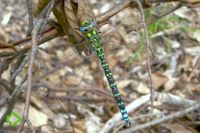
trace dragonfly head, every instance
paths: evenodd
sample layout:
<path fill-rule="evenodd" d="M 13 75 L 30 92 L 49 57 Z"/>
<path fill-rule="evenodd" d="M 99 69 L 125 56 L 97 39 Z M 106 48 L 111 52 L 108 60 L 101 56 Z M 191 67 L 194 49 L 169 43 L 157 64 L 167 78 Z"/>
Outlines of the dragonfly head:
<path fill-rule="evenodd" d="M 89 21 L 85 21 L 87 20 L 83 21 L 81 25 L 80 30 L 82 33 L 86 33 L 92 30 L 95 26 L 95 24 L 93 20 Z"/>

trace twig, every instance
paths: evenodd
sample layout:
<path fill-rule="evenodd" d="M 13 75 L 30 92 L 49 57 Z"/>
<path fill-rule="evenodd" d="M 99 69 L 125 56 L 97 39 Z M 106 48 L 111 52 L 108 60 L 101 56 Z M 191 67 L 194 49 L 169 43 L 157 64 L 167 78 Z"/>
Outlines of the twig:
<path fill-rule="evenodd" d="M 12 98 L 17 96 L 20 95 L 20 94 L 24 88 L 22 87 L 23 85 L 27 80 L 27 74 L 24 79 L 21 81 L 20 85 L 17 86 L 12 93 L 10 97 L 11 100 Z M 25 84 L 25 86 L 26 86 L 26 85 Z"/>
<path fill-rule="evenodd" d="M 40 34 L 43 29 L 45 23 L 50 14 L 51 11 L 54 6 L 55 0 L 51 0 L 41 13 L 41 14 L 37 20 L 35 25 L 34 26 L 32 33 L 32 47 L 31 51 L 30 60 L 28 71 L 28 83 L 26 100 L 24 109 L 23 114 L 23 118 L 24 118 L 20 124 L 19 128 L 17 132 L 18 133 L 20 133 L 26 121 L 30 128 L 31 127 L 33 132 L 35 132 L 33 128 L 32 129 L 32 125 L 28 118 L 28 114 L 29 110 L 30 102 L 32 87 L 32 70 L 35 57 L 37 51 L 38 39 Z"/>
<path fill-rule="evenodd" d="M 169 120 L 173 120 L 173 119 L 181 117 L 187 114 L 188 113 L 193 111 L 199 108 L 200 108 L 200 104 L 198 103 L 196 103 L 194 104 L 189 107 L 185 109 L 169 115 L 165 116 L 162 117 L 162 118 L 155 120 L 152 121 L 144 124 L 142 125 L 137 126 L 133 128 L 125 130 L 119 133 L 127 133 L 134 132 L 140 130 L 156 125 L 164 122 Z"/>
<path fill-rule="evenodd" d="M 4 87 L 6 88 L 4 89 L 8 89 L 6 90 L 10 92 L 11 90 L 10 84 L 4 79 L 0 79 L 0 84 Z"/>
<path fill-rule="evenodd" d="M 184 121 L 177 119 L 174 121 L 180 124 L 185 128 L 190 131 L 192 132 L 190 133 L 200 133 L 198 131 L 193 128 L 193 126 L 188 125 L 188 123 Z"/>
<path fill-rule="evenodd" d="M 89 98 L 85 96 L 60 96 L 50 95 L 46 98 L 51 99 L 60 99 L 69 100 L 76 101 L 82 103 L 87 104 L 88 101 L 89 103 L 94 102 L 94 103 L 97 102 L 104 102 L 107 100 L 103 98 L 95 99 L 97 98 Z"/>
<path fill-rule="evenodd" d="M 8 101 L 8 106 L 5 112 L 2 116 L 0 120 L 0 130 L 2 126 L 3 128 L 4 121 L 5 123 L 6 117 L 9 113 L 10 115 L 10 113 L 14 107 L 15 104 L 17 100 L 21 94 L 21 91 L 20 90 L 22 89 L 22 85 L 23 85 L 27 78 L 26 78 L 20 83 L 21 84 L 17 86 L 11 95 Z M 20 93 L 17 93 L 18 92 Z"/>
<path fill-rule="evenodd" d="M 28 55 L 27 55 L 20 64 L 20 65 L 13 74 L 12 73 L 10 80 L 9 78 L 9 82 L 13 82 L 14 80 L 20 72 L 21 72 L 28 61 L 30 56 Z"/>
<path fill-rule="evenodd" d="M 152 54 L 153 52 L 150 46 L 150 44 L 149 37 L 146 24 L 145 20 L 144 11 L 141 3 L 140 0 L 132 0 L 137 3 L 138 7 L 139 8 L 142 19 L 142 23 L 145 34 L 146 49 L 147 57 L 146 55 L 147 65 L 148 73 L 150 81 L 149 84 L 151 85 L 149 85 L 151 93 L 151 104 L 153 105 L 154 94 L 153 85 L 152 74 L 150 66 L 150 55 L 149 50 L 150 50 Z"/>
<path fill-rule="evenodd" d="M 11 76 L 14 72 L 15 74 L 15 72 L 19 67 L 22 62 L 23 62 L 24 56 L 24 52 L 22 53 L 15 57 L 17 58 L 15 59 L 16 61 L 11 67 L 11 74 L 10 74 Z M 15 85 L 15 79 L 14 77 L 11 81 L 11 77 L 8 81 L 11 85 L 12 86 L 14 87 Z"/>
<path fill-rule="evenodd" d="M 182 4 L 178 4 L 178 5 L 168 11 L 167 11 L 162 14 L 158 16 L 154 16 L 150 18 L 149 17 L 149 21 L 147 21 L 147 25 L 151 24 L 166 16 L 173 12 L 177 10 L 181 7 L 182 7 Z"/>
<path fill-rule="evenodd" d="M 115 15 L 122 10 L 129 6 L 131 2 L 131 0 L 126 0 L 124 1 L 123 1 L 116 5 L 106 12 L 101 15 L 97 17 L 97 24 L 104 23 L 105 22 L 113 16 Z"/>
<path fill-rule="evenodd" d="M 149 102 L 150 96 L 150 94 L 143 96 L 139 98 L 131 103 L 126 107 L 128 113 L 132 112 L 138 108 L 142 105 Z M 119 112 L 113 116 L 109 121 L 107 121 L 103 128 L 100 132 L 101 133 L 107 133 L 113 128 L 115 124 L 121 120 L 121 115 Z"/>
<path fill-rule="evenodd" d="M 155 98 L 157 98 L 156 101 L 157 101 L 161 104 L 169 104 L 174 105 L 185 108 L 194 105 L 196 103 L 195 101 L 184 99 L 174 95 L 170 94 L 161 93 L 155 92 Z M 152 95 L 148 94 L 144 96 L 143 96 L 132 102 L 126 107 L 128 113 L 133 112 L 145 104 L 147 104 L 151 98 L 151 96 Z M 103 128 L 100 132 L 101 133 L 108 133 L 115 125 L 117 123 L 121 120 L 121 116 L 119 112 L 113 116 L 109 121 L 107 121 Z M 133 120 L 135 120 L 134 117 Z"/>
<path fill-rule="evenodd" d="M 32 78 L 32 68 L 35 56 L 36 51 L 37 49 L 37 45 L 35 48 L 34 43 L 33 41 L 33 48 L 32 46 L 30 61 L 28 71 L 28 87 L 27 92 L 26 101 L 23 113 L 23 118 L 22 122 L 21 122 L 18 130 L 17 133 L 20 133 L 22 129 L 24 124 L 25 124 L 25 121 L 27 121 L 29 109 L 30 101 L 31 94 Z M 28 122 L 27 124 L 29 124 Z M 30 124 L 29 126 L 31 126 Z"/>
<path fill-rule="evenodd" d="M 62 100 L 58 100 L 58 102 L 64 110 L 66 112 L 66 116 L 67 115 L 72 128 L 72 133 L 75 133 L 74 124 L 71 117 L 69 113 L 67 113 L 67 111 L 65 107 L 61 101 Z"/>
<path fill-rule="evenodd" d="M 2 74 L 5 70 L 5 68 L 6 70 L 9 64 L 10 64 L 13 59 L 14 58 L 10 58 L 10 59 L 5 60 L 2 62 L 0 62 L 0 75 L 2 75 Z"/>
<path fill-rule="evenodd" d="M 19 53 L 26 52 L 30 49 L 32 45 L 30 41 L 33 38 L 31 37 L 27 37 L 23 39 L 15 42 L 13 43 L 17 46 L 15 46 L 18 51 L 18 52 L 13 51 L 15 50 L 9 49 L 0 49 L 0 59 L 1 57 L 10 59 L 17 56 Z M 46 32 L 41 36 L 39 40 L 38 45 L 40 45 L 47 41 L 51 41 L 49 40 L 54 39 L 59 36 L 63 36 L 65 34 L 59 29 L 52 28 Z M 0 74 L 1 72 L 1 65 L 3 65 L 3 63 L 1 64 L 0 62 Z"/>
<path fill-rule="evenodd" d="M 188 77 L 187 80 L 189 83 L 190 81 L 195 74 L 195 72 L 199 66 L 200 62 L 200 57 L 198 57 L 197 61 L 196 61 L 194 66 L 192 67 L 192 71 Z"/>
<path fill-rule="evenodd" d="M 30 36 L 31 34 L 31 33 L 33 26 L 33 18 L 32 5 L 32 1 L 30 0 L 26 0 L 26 2 L 28 13 L 29 23 L 27 32 L 27 36 Z"/>
<path fill-rule="evenodd" d="M 132 0 L 126 0 L 121 2 L 109 10 L 107 11 L 103 14 L 97 17 L 97 21 L 98 25 L 102 24 L 108 20 L 110 18 L 116 14 L 130 5 L 131 1 Z M 41 44 L 52 39 L 56 38 L 56 37 L 64 35 L 63 31 L 62 31 L 59 29 L 54 28 L 50 27 L 51 30 L 46 33 L 45 31 L 45 33 L 47 36 L 44 35 L 45 37 L 39 41 L 39 44 Z M 20 44 L 25 43 L 25 45 L 15 48 L 19 50 L 19 53 L 26 50 L 30 49 L 31 45 L 27 42 L 32 38 L 29 36 L 24 39 L 14 42 L 13 45 L 16 46 Z M 7 50 L 1 50 L 0 48 L 0 57 L 13 57 L 17 55 L 15 51 L 11 49 Z M 147 21 L 147 25 L 148 25 L 167 15 L 172 12 L 174 11 L 172 10 L 171 11 L 166 13 L 166 14 L 161 15 L 161 17 L 152 17 L 152 19 L 148 19 L 151 21 Z M 135 7 L 138 5 L 136 4 L 133 6 Z M 175 11 L 177 9 L 180 7 L 176 7 Z M 142 26 L 139 26 L 139 30 L 141 27 Z M 145 9 L 146 7 L 144 3 Z M 135 30 L 134 28 L 133 30 Z M 131 29 L 130 31 L 132 31 Z M 48 35 L 49 34 L 51 35 Z"/>

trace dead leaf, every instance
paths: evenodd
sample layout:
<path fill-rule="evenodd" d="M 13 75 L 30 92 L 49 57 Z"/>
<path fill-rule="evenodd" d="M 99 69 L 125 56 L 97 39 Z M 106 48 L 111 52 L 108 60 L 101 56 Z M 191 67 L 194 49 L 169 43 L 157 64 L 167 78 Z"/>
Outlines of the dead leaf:
<path fill-rule="evenodd" d="M 168 77 L 160 73 L 154 73 L 152 74 L 153 86 L 156 90 L 157 89 L 164 85 L 168 80 Z"/>
<path fill-rule="evenodd" d="M 47 124 L 48 118 L 48 116 L 42 112 L 36 109 L 35 107 L 31 106 L 29 108 L 29 119 L 35 128 L 36 127 L 37 127 Z M 14 111 L 20 115 L 21 117 L 22 115 L 22 113 L 24 109 L 24 104 L 22 103 L 18 104 L 16 104 L 14 110 Z"/>
<path fill-rule="evenodd" d="M 143 83 L 139 83 L 139 84 L 136 90 L 137 90 L 138 93 L 142 94 L 146 94 L 150 93 L 150 89 L 144 84 Z"/>
<path fill-rule="evenodd" d="M 163 126 L 169 129 L 170 131 L 171 129 L 171 133 L 194 133 L 187 128 L 180 124 L 176 123 L 171 123 L 173 124 L 163 124 Z"/>
<path fill-rule="evenodd" d="M 169 75 L 168 80 L 164 85 L 164 87 L 165 91 L 169 92 L 170 90 L 174 88 L 176 79 L 170 76 Z"/>

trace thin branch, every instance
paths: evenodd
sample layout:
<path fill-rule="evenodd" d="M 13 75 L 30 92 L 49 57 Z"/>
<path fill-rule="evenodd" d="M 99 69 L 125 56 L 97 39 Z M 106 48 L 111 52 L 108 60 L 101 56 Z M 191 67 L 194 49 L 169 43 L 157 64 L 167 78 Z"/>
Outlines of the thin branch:
<path fill-rule="evenodd" d="M 131 2 L 131 0 L 127 0 L 123 1 L 119 3 L 106 12 L 102 14 L 99 16 L 98 15 L 96 21 L 97 19 L 97 24 L 103 23 L 107 21 L 109 20 L 107 19 L 109 19 L 113 16 L 115 15 L 122 10 L 129 6 Z"/>
<path fill-rule="evenodd" d="M 130 5 L 131 1 L 132 0 L 126 0 L 128 1 L 123 1 L 118 4 L 103 14 L 97 17 L 97 23 L 100 25 L 104 23 L 113 16 Z M 45 32 L 44 35 L 43 40 L 42 38 L 39 42 L 39 44 L 41 44 L 52 39 L 56 38 L 56 37 L 64 35 L 63 31 L 60 29 L 52 28 L 51 26 L 50 30 L 46 30 L 49 32 Z M 26 50 L 30 49 L 31 46 L 28 41 L 32 38 L 30 36 L 15 42 L 13 44 L 19 52 L 17 53 L 19 53 Z M 7 49 L 1 50 L 0 48 L 0 57 L 13 57 L 17 55 L 17 54 L 13 49 L 5 50 Z M 159 17 L 160 18 L 156 17 L 152 17 L 152 20 L 151 18 L 147 21 L 147 25 L 148 25 L 167 15 L 173 11 L 171 11 L 164 14 Z M 21 44 L 24 43 L 24 45 L 17 47 L 20 43 Z M 134 7 L 137 7 L 137 4 L 135 4 Z M 175 9 L 174 10 L 178 9 L 180 6 Z M 139 26 L 139 29 L 143 27 Z M 45 36 L 46 35 L 48 36 Z"/>
<path fill-rule="evenodd" d="M 25 56 L 25 52 L 21 53 L 17 56 L 15 60 L 17 61 L 13 64 L 13 65 L 11 69 L 11 77 L 8 81 L 12 87 L 13 89 L 15 86 L 15 82 L 16 76 L 20 73 L 15 73 L 21 65 L 21 64 L 24 60 Z M 16 74 L 15 77 L 12 77 L 14 73 Z M 23 69 L 22 67 L 21 69 Z"/>
<path fill-rule="evenodd" d="M 23 115 L 23 120 L 20 124 L 20 126 L 17 132 L 18 133 L 20 133 L 26 121 L 30 128 L 32 125 L 30 121 L 28 119 L 28 115 L 30 103 L 32 87 L 32 72 L 35 56 L 37 51 L 38 39 L 41 32 L 42 31 L 46 21 L 50 14 L 52 9 L 54 6 L 55 0 L 51 0 L 41 13 L 41 14 L 37 20 L 35 25 L 34 26 L 32 33 L 32 47 L 31 51 L 30 60 L 28 71 L 28 80 L 27 93 L 25 105 Z M 34 132 L 34 130 L 32 127 L 32 131 Z"/>
<path fill-rule="evenodd" d="M 150 94 L 143 96 L 132 102 L 128 105 L 126 107 L 128 113 L 132 112 L 138 108 L 142 105 L 148 103 L 150 98 Z M 107 121 L 103 128 L 100 132 L 101 133 L 108 133 L 115 125 L 117 123 L 121 120 L 121 115 L 118 111 L 118 113 L 114 115 L 111 119 Z"/>
<path fill-rule="evenodd" d="M 7 84 L 9 83 L 4 79 L 0 79 L 0 84 L 4 87 L 6 87 L 4 88 L 8 90 L 6 91 L 10 91 L 11 90 L 10 85 L 11 84 Z"/>
<path fill-rule="evenodd" d="M 1 62 L 0 63 L 0 75 L 2 75 L 2 74 L 5 70 L 6 69 L 7 69 L 9 65 L 13 59 L 14 58 L 10 58 L 10 59 L 5 60 Z"/>
<path fill-rule="evenodd" d="M 160 103 L 161 104 L 168 104 L 178 106 L 184 108 L 192 106 L 192 105 L 196 104 L 196 102 L 191 100 L 181 98 L 177 96 L 170 94 L 161 93 L 155 92 L 155 95 L 156 101 Z M 135 111 L 141 108 L 143 105 L 148 104 L 151 98 L 151 96 L 152 95 L 148 94 L 144 96 L 142 96 L 134 101 L 131 102 L 126 108 L 127 108 L 127 112 L 130 113 Z M 103 128 L 100 132 L 101 133 L 106 133 L 110 132 L 110 131 L 116 124 L 116 123 L 120 122 L 121 118 L 121 116 L 119 112 L 115 114 L 111 119 L 107 121 Z M 130 120 L 132 121 L 131 117 Z M 132 119 L 135 120 L 135 118 Z"/>
<path fill-rule="evenodd" d="M 30 0 L 26 0 L 26 2 L 28 13 L 29 23 L 27 32 L 27 36 L 30 36 L 31 34 L 31 33 L 33 26 L 33 14 L 32 5 L 32 1 Z"/>
<path fill-rule="evenodd" d="M 171 9 L 170 9 L 162 14 L 158 16 L 154 16 L 148 19 L 150 20 L 147 21 L 147 25 L 149 25 L 153 23 L 166 16 L 170 14 L 171 13 L 172 13 L 182 7 L 182 4 L 178 4 L 178 5 Z"/>
<path fill-rule="evenodd" d="M 12 75 L 10 79 L 10 82 L 15 79 L 20 72 L 21 72 L 28 61 L 30 56 L 28 54 L 24 59 L 23 61 L 18 68 Z"/>
<path fill-rule="evenodd" d="M 137 126 L 133 128 L 125 130 L 121 132 L 118 133 L 128 133 L 133 132 L 147 128 L 151 127 L 164 122 L 175 119 L 176 118 L 182 117 L 183 116 L 195 110 L 200 108 L 200 104 L 198 103 L 194 103 L 196 104 L 192 105 L 189 107 L 183 110 L 179 111 L 175 113 L 169 114 L 171 115 L 163 116 L 162 118 L 154 120 L 150 122 L 146 123 L 142 125 Z"/>
<path fill-rule="evenodd" d="M 67 114 L 70 124 L 72 128 L 72 133 L 76 133 L 75 132 L 74 124 L 71 117 L 69 113 L 65 113 Z M 58 102 L 62 108 L 63 108 L 65 112 L 67 112 L 66 107 L 65 109 L 65 105 L 63 105 L 63 104 L 59 99 Z"/>
<path fill-rule="evenodd" d="M 147 65 L 148 73 L 150 81 L 149 84 L 150 82 L 149 88 L 150 86 L 151 96 L 151 103 L 153 106 L 154 92 L 153 85 L 152 74 L 150 66 L 150 55 L 149 51 L 151 51 L 153 53 L 151 49 L 150 44 L 149 37 L 146 24 L 145 19 L 144 12 L 141 2 L 138 0 L 132 0 L 137 3 L 138 7 L 139 8 L 142 19 L 142 23 L 145 34 L 146 49 L 147 57 L 146 55 Z"/>
<path fill-rule="evenodd" d="M 3 128 L 4 121 L 5 123 L 6 117 L 9 113 L 10 115 L 10 113 L 14 107 L 14 106 L 16 102 L 19 97 L 19 95 L 20 97 L 22 93 L 21 88 L 22 90 L 22 85 L 24 84 L 27 79 L 28 78 L 24 78 L 24 80 L 15 88 L 8 101 L 8 106 L 6 110 L 2 116 L 1 115 L 0 124 L 0 130 L 2 126 Z"/>

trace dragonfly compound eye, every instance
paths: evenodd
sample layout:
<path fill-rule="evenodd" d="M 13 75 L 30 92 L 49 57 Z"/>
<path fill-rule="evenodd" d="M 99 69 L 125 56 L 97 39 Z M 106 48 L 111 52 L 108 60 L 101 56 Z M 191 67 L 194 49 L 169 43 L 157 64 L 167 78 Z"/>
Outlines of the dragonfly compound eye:
<path fill-rule="evenodd" d="M 93 27 L 95 26 L 94 21 L 90 21 L 89 27 L 91 28 L 95 28 Z"/>
<path fill-rule="evenodd" d="M 80 27 L 80 31 L 83 32 L 87 32 L 88 31 L 88 27 Z"/>

